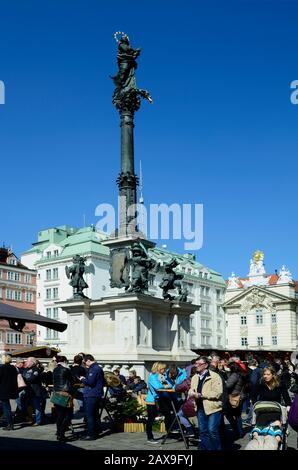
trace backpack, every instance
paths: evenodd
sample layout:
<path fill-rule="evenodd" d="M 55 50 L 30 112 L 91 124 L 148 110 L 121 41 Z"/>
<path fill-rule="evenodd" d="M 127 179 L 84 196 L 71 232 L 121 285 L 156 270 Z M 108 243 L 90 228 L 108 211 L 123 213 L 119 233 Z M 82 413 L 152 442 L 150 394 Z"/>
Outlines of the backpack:
<path fill-rule="evenodd" d="M 298 432 L 298 395 L 297 393 L 292 404 L 289 411 L 288 416 L 288 422 L 293 429 L 297 432 Z"/>

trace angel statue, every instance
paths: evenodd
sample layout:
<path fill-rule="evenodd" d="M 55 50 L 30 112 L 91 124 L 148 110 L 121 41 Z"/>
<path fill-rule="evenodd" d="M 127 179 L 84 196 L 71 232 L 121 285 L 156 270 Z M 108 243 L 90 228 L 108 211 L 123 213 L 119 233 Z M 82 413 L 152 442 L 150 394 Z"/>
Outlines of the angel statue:
<path fill-rule="evenodd" d="M 73 288 L 73 298 L 88 298 L 83 294 L 83 289 L 88 288 L 88 284 L 84 281 L 83 275 L 86 271 L 85 264 L 86 259 L 76 254 L 73 258 L 73 263 L 70 267 L 66 266 L 65 268 L 67 279 L 71 279 L 69 283 Z"/>

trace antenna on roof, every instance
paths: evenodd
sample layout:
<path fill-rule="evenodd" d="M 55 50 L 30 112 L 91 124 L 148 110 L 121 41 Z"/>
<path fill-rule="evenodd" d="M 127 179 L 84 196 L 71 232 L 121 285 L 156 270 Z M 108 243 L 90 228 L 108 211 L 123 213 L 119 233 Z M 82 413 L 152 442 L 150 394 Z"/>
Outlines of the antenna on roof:
<path fill-rule="evenodd" d="M 83 225 L 84 229 L 86 226 L 86 216 L 87 215 L 83 214 Z"/>

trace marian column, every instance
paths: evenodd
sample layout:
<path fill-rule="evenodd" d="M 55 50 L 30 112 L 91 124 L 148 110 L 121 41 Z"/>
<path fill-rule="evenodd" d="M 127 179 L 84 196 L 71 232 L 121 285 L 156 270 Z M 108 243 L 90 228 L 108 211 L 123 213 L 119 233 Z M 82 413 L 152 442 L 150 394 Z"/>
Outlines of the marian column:
<path fill-rule="evenodd" d="M 117 182 L 119 189 L 120 211 L 118 236 L 122 237 L 134 235 L 137 230 L 136 213 L 135 207 L 137 202 L 136 192 L 138 180 L 134 170 L 134 114 L 140 108 L 141 102 L 141 98 L 145 98 L 152 104 L 152 100 L 148 91 L 137 88 L 135 74 L 137 66 L 136 58 L 140 55 L 141 48 L 133 49 L 130 45 L 128 36 L 124 33 L 117 32 L 114 36 L 118 43 L 118 49 L 117 60 L 119 69 L 117 75 L 112 78 L 116 87 L 113 96 L 113 104 L 120 113 L 121 127 L 121 167 L 119 176 Z"/>
<path fill-rule="evenodd" d="M 115 233 L 115 237 L 102 243 L 110 248 L 111 265 L 110 270 L 110 286 L 119 288 L 124 287 L 127 293 L 135 292 L 144 294 L 148 289 L 148 278 L 149 272 L 155 264 L 149 255 L 148 249 L 154 247 L 155 243 L 150 241 L 138 230 L 137 215 L 137 191 L 138 179 L 135 173 L 134 156 L 134 116 L 141 106 L 141 99 L 146 99 L 152 104 L 152 99 L 148 91 L 137 87 L 135 73 L 137 66 L 136 60 L 140 54 L 141 49 L 135 49 L 131 47 L 128 36 L 122 32 L 117 32 L 114 36 L 118 44 L 117 62 L 118 66 L 118 73 L 112 78 L 115 85 L 113 96 L 113 103 L 120 115 L 121 139 L 121 162 L 120 173 L 117 179 L 119 194 L 118 210 L 119 214 L 119 226 Z"/>

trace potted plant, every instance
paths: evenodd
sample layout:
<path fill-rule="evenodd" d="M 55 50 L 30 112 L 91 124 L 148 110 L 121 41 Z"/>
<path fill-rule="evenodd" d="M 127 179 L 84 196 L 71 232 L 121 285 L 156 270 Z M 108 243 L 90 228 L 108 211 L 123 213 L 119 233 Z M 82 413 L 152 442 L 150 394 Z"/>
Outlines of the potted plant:
<path fill-rule="evenodd" d="M 141 406 L 135 398 L 127 398 L 122 402 L 118 404 L 116 412 L 114 414 L 114 418 L 116 427 L 119 431 L 130 432 L 143 432 L 145 429 L 144 422 L 144 418 L 146 411 L 146 406 Z"/>

